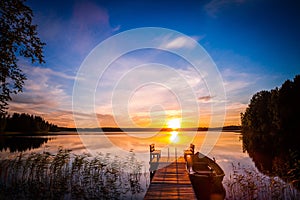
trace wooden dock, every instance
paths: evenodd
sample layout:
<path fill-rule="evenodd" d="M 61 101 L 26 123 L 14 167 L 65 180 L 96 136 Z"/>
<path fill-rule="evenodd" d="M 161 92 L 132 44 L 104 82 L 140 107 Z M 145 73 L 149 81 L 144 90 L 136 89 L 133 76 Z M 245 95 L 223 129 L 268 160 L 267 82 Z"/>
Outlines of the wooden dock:
<path fill-rule="evenodd" d="M 180 157 L 177 159 L 175 161 L 167 157 L 161 157 L 158 159 L 155 158 L 150 161 L 150 169 L 154 167 L 156 168 L 155 173 L 151 181 L 151 183 L 145 196 L 144 199 L 187 199 L 191 200 L 193 199 L 197 199 L 192 186 L 188 173 L 186 169 L 186 163 L 183 157 Z M 171 160 L 174 162 L 169 161 Z"/>

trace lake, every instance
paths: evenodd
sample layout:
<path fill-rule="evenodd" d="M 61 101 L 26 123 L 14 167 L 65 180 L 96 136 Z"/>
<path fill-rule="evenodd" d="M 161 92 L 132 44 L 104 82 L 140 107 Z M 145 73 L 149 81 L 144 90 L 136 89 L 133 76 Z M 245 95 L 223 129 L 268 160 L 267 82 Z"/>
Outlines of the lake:
<path fill-rule="evenodd" d="M 130 150 L 134 152 L 138 161 L 142 162 L 144 167 L 143 171 L 148 172 L 149 168 L 149 144 L 154 143 L 156 148 L 162 150 L 162 156 L 176 157 L 183 155 L 183 150 L 187 148 L 191 142 L 196 145 L 195 151 L 204 151 L 209 151 L 207 155 L 212 158 L 215 158 L 216 162 L 222 167 L 226 174 L 224 180 L 228 179 L 233 172 L 232 164 L 243 166 L 257 171 L 255 165 L 247 152 L 243 152 L 241 134 L 238 132 L 222 132 L 219 136 L 219 133 L 214 131 L 202 132 L 174 132 L 147 132 L 143 133 L 137 132 L 131 132 L 127 133 L 119 132 L 109 132 L 105 133 L 97 132 L 85 132 L 78 134 L 75 132 L 50 133 L 45 136 L 0 136 L 0 156 L 1 160 L 6 159 L 12 159 L 21 152 L 26 155 L 32 152 L 40 152 L 47 151 L 54 154 L 60 147 L 71 150 L 75 154 L 79 154 L 86 153 L 92 156 L 99 153 L 115 155 L 122 158 L 128 156 Z M 149 183 L 149 177 L 143 183 L 143 187 L 147 187 Z M 212 140 L 206 140 L 211 136 Z M 216 143 L 213 142 L 217 139 Z"/>
<path fill-rule="evenodd" d="M 178 156 L 182 156 L 182 152 L 193 142 L 196 146 L 195 151 L 199 150 L 207 132 L 198 132 L 197 134 L 188 132 L 166 132 L 154 133 L 150 132 L 144 133 L 133 132 L 126 134 L 122 132 L 109 132 L 105 134 L 94 132 L 87 132 L 79 135 L 75 132 L 62 132 L 62 134 L 49 134 L 46 136 L 0 136 L 0 158 L 2 159 L 16 157 L 14 156 L 20 152 L 24 152 L 26 154 L 32 152 L 39 152 L 48 151 L 55 154 L 60 146 L 61 147 L 72 150 L 72 152 L 76 154 L 89 153 L 93 155 L 98 152 L 104 153 L 110 153 L 114 155 L 127 155 L 130 150 L 133 150 L 139 158 L 139 159 L 147 164 L 149 161 L 149 144 L 154 143 L 157 149 L 162 149 L 162 156 L 167 156 L 169 151 L 169 156 L 175 156 L 175 149 Z M 231 173 L 232 167 L 232 163 L 236 164 L 239 163 L 246 166 L 255 167 L 247 152 L 243 152 L 242 145 L 241 134 L 237 132 L 222 132 L 217 142 L 208 154 L 208 156 L 215 158 L 217 162 L 224 170 L 227 176 Z"/>

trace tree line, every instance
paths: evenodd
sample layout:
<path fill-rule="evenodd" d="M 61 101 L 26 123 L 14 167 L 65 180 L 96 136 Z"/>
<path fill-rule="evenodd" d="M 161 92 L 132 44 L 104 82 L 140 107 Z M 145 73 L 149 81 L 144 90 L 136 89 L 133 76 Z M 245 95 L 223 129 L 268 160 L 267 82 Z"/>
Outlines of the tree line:
<path fill-rule="evenodd" d="M 11 115 L 0 115 L 0 132 L 43 132 L 54 131 L 58 131 L 58 127 L 55 125 L 44 120 L 42 117 L 23 113 L 22 114 L 16 113 L 15 113 Z"/>
<path fill-rule="evenodd" d="M 241 114 L 242 130 L 244 136 L 254 138 L 259 141 L 269 141 L 280 140 L 277 142 L 284 142 L 287 147 L 298 148 L 300 140 L 300 92 L 300 75 L 296 75 L 293 81 L 288 80 L 284 82 L 280 88 L 276 88 L 269 91 L 260 91 L 253 96 L 245 112 Z"/>

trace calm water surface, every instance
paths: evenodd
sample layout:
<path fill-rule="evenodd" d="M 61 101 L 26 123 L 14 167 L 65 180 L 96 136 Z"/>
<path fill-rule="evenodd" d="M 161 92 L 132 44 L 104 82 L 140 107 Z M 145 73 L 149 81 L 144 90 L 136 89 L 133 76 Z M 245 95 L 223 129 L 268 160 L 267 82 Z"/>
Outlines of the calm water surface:
<path fill-rule="evenodd" d="M 190 132 L 164 132 L 154 133 L 150 132 L 144 133 L 132 133 L 113 132 L 107 133 L 87 132 L 79 135 L 75 132 L 63 132 L 63 135 L 33 136 L 25 136 L 19 137 L 5 136 L 1 136 L 0 141 L 1 148 L 0 159 L 14 158 L 18 153 L 28 154 L 32 152 L 40 152 L 47 151 L 53 153 L 57 152 L 58 148 L 61 147 L 72 150 L 73 153 L 78 154 L 87 153 L 94 155 L 100 152 L 104 154 L 108 153 L 122 157 L 122 156 L 126 157 L 131 149 L 136 153 L 137 158 L 144 163 L 146 172 L 149 168 L 149 144 L 155 143 L 156 148 L 162 150 L 162 156 L 168 156 L 173 157 L 178 156 L 182 156 L 184 150 L 193 142 L 196 146 L 196 151 L 199 151 L 207 134 L 212 134 L 215 132 L 200 132 L 196 133 Z M 255 168 L 255 166 L 248 154 L 242 150 L 242 143 L 240 133 L 234 132 L 222 132 L 216 143 L 208 154 L 208 156 L 215 158 L 217 162 L 224 170 L 226 175 L 225 180 L 232 172 L 232 164 L 240 163 L 241 165 Z"/>
<path fill-rule="evenodd" d="M 13 159 L 22 152 L 23 156 L 35 152 L 40 153 L 46 151 L 55 154 L 59 148 L 68 149 L 74 154 L 81 154 L 86 153 L 94 156 L 100 153 L 105 154 L 109 153 L 112 157 L 117 156 L 125 161 L 127 160 L 131 150 L 135 153 L 137 160 L 143 164 L 143 175 L 139 183 L 144 192 L 136 194 L 132 199 L 143 199 L 150 182 L 149 167 L 149 145 L 154 143 L 156 148 L 162 150 L 162 156 L 168 156 L 172 158 L 183 156 L 183 150 L 188 149 L 190 142 L 196 145 L 195 151 L 206 151 L 208 156 L 215 159 L 225 172 L 224 183 L 233 173 L 233 165 L 238 165 L 242 168 L 252 169 L 264 177 L 266 176 L 259 172 L 254 163 L 247 152 L 243 152 L 241 134 L 238 132 L 224 132 L 220 133 L 212 131 L 204 132 L 174 132 L 147 132 L 143 133 L 139 132 L 132 132 L 128 133 L 118 132 L 110 132 L 106 133 L 96 132 L 86 132 L 79 134 L 75 132 L 67 132 L 53 133 L 43 136 L 20 136 L 0 135 L 0 160 L 9 159 Z M 227 186 L 223 184 L 228 191 Z"/>

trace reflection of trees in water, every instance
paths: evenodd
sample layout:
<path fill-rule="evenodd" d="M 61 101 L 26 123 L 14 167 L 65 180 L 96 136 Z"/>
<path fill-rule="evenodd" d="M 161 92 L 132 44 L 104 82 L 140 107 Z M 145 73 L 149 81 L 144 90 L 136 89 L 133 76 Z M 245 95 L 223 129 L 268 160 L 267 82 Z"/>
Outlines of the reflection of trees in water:
<path fill-rule="evenodd" d="M 11 152 L 22 152 L 33 149 L 39 148 L 44 144 L 48 142 L 52 138 L 46 138 L 34 136 L 30 137 L 30 136 L 25 137 L 19 136 L 0 136 L 0 151 L 7 150 L 8 150 Z"/>
<path fill-rule="evenodd" d="M 253 161 L 258 170 L 264 174 L 270 176 L 278 176 L 284 180 L 293 183 L 299 190 L 299 177 L 300 179 L 299 172 L 300 172 L 299 165 L 299 156 L 296 149 L 287 148 L 282 144 L 277 143 L 270 146 L 270 140 L 266 145 L 265 141 L 255 142 L 255 143 L 249 138 L 245 138 L 243 141 L 243 145 L 244 149 L 248 152 L 249 156 Z"/>

